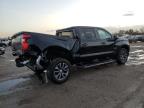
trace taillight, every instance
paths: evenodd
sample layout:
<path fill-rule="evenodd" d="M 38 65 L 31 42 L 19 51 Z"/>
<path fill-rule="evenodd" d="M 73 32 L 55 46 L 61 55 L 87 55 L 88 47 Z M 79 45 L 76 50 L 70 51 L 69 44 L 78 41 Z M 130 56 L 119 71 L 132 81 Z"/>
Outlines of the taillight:
<path fill-rule="evenodd" d="M 28 50 L 29 46 L 28 40 L 32 37 L 28 34 L 23 34 L 22 37 L 22 51 L 24 51 Z"/>

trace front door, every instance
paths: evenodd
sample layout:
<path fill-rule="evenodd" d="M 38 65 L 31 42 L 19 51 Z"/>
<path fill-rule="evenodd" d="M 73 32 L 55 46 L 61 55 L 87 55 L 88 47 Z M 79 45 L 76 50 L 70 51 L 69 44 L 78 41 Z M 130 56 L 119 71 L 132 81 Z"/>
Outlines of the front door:
<path fill-rule="evenodd" d="M 115 40 L 110 33 L 105 30 L 100 28 L 96 28 L 95 31 L 98 36 L 100 45 L 99 47 L 100 51 L 98 51 L 102 53 L 100 54 L 111 55 L 114 53 L 114 46 Z"/>
<path fill-rule="evenodd" d="M 80 48 L 79 53 L 81 58 L 85 58 L 94 57 L 96 58 L 102 55 L 106 55 L 106 56 L 113 53 L 113 48 L 114 40 L 112 38 L 111 34 L 106 31 L 102 29 L 92 28 L 81 28 L 80 31 L 80 40 L 81 40 L 80 44 Z"/>

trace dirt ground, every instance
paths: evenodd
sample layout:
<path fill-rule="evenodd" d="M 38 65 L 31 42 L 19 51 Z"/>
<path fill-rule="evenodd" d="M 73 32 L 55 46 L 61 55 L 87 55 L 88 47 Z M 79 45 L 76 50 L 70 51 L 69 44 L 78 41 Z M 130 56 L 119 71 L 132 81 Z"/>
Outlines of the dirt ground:
<path fill-rule="evenodd" d="M 17 68 L 15 65 L 14 58 L 11 54 L 10 48 L 7 48 L 6 54 L 0 57 L 0 108 L 144 108 L 144 43 L 138 43 L 134 44 L 131 44 L 131 49 L 129 59 L 125 66 L 120 66 L 115 63 L 114 64 L 104 65 L 88 69 L 83 69 L 79 70 L 75 69 L 72 73 L 70 79 L 66 83 L 59 85 L 53 84 L 51 81 L 47 84 L 42 85 L 32 72 L 26 68 Z"/>

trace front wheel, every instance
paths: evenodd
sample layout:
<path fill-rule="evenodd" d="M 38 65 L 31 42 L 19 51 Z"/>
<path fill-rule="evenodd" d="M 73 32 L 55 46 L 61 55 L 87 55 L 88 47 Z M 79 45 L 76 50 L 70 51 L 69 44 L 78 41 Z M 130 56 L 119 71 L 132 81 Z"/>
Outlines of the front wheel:
<path fill-rule="evenodd" d="M 48 71 L 48 75 L 49 79 L 55 83 L 60 83 L 58 84 L 63 83 L 69 78 L 69 77 L 71 69 L 71 65 L 69 61 L 65 59 L 61 58 L 57 58 L 53 60 L 52 60 L 49 66 Z"/>
<path fill-rule="evenodd" d="M 117 58 L 117 63 L 120 64 L 125 64 L 127 61 L 129 53 L 127 49 L 126 48 L 122 48 L 118 51 Z"/>

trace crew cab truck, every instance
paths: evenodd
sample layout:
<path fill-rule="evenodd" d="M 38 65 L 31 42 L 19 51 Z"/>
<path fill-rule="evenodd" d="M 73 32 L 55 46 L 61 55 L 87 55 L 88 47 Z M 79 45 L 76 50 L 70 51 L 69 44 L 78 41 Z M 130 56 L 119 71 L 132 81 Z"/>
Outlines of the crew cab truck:
<path fill-rule="evenodd" d="M 71 66 L 74 65 L 83 68 L 87 68 L 95 66 L 109 63 L 116 62 L 121 65 L 126 63 L 129 55 L 129 51 L 130 49 L 128 40 L 124 38 L 120 38 L 112 36 L 109 32 L 102 28 L 96 27 L 78 26 L 74 26 L 76 27 L 71 27 L 59 30 L 56 31 L 56 35 L 43 34 L 39 33 L 29 32 L 22 32 L 18 33 L 13 36 L 12 37 L 12 43 L 13 55 L 19 57 L 14 61 L 16 61 L 16 65 L 19 67 L 26 66 L 32 70 L 37 73 L 41 73 L 45 72 L 47 77 L 52 81 L 59 84 L 64 82 L 69 78 L 71 71 Z"/>

